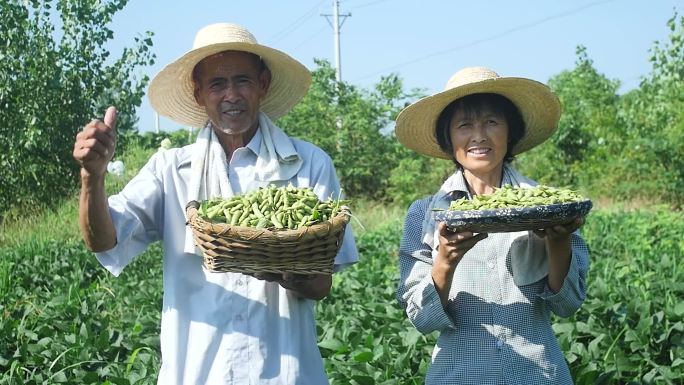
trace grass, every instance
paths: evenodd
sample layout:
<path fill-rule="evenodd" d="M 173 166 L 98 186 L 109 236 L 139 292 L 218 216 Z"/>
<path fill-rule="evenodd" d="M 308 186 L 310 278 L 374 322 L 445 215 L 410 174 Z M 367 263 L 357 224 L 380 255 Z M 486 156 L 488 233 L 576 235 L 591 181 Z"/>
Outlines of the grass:
<path fill-rule="evenodd" d="M 403 221 L 403 219 L 406 213 L 406 209 L 394 204 L 388 204 L 380 203 L 365 199 L 353 199 L 351 205 L 352 212 L 356 219 L 352 219 L 352 227 L 355 235 L 360 235 L 365 233 L 374 231 L 388 222 L 399 219 Z"/>
<path fill-rule="evenodd" d="M 0 222 L 0 248 L 5 247 L 15 248 L 23 244 L 46 241 L 51 239 L 70 240 L 76 240 L 80 239 L 78 220 L 78 190 L 72 196 L 67 198 L 54 209 L 37 208 L 32 212 L 24 212 L 20 215 L 11 215 L 6 219 Z M 112 194 L 121 190 L 146 162 L 155 150 L 148 150 L 140 148 L 133 148 L 120 158 L 115 156 L 114 160 L 120 159 L 124 162 L 126 170 L 123 177 L 118 177 L 108 174 L 105 181 L 108 194 Z"/>
<path fill-rule="evenodd" d="M 53 239 L 76 239 L 79 237 L 78 220 L 78 196 L 67 199 L 55 209 L 44 209 L 29 213 L 15 219 L 0 222 L 0 248 L 5 247 L 14 248 L 24 244 L 44 242 Z"/>

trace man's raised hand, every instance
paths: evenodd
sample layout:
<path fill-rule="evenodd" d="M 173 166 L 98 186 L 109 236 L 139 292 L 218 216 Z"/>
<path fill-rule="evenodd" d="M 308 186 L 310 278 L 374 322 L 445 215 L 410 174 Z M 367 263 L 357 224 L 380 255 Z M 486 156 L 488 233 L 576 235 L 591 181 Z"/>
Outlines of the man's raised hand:
<path fill-rule="evenodd" d="M 74 159 L 82 166 L 82 176 L 103 176 L 106 172 L 108 164 L 113 157 L 116 146 L 117 138 L 116 128 L 117 112 L 115 107 L 111 106 L 106 110 L 103 122 L 95 118 L 90 122 L 77 134 L 73 152 Z"/>

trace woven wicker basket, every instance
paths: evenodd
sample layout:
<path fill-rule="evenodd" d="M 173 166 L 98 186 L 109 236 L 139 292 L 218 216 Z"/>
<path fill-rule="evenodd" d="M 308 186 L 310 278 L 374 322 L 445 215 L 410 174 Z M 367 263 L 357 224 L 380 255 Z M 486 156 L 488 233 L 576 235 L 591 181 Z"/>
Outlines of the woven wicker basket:
<path fill-rule="evenodd" d="M 296 230 L 273 230 L 231 225 L 224 223 L 213 223 L 205 220 L 198 215 L 199 202 L 193 201 L 186 206 L 187 224 L 192 229 L 195 243 L 203 253 L 205 268 L 213 272 L 236 272 L 249 274 L 258 272 L 311 274 L 318 273 L 332 273 L 334 260 L 341 246 L 346 226 L 350 217 L 349 211 L 345 209 L 329 220 Z"/>

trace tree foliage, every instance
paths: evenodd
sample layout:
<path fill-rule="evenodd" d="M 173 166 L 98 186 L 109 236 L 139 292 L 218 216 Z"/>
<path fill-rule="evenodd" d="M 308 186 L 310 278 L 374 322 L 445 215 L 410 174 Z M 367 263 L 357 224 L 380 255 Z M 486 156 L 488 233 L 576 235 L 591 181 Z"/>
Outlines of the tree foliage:
<path fill-rule="evenodd" d="M 309 92 L 295 108 L 278 122 L 289 134 L 310 141 L 325 150 L 332 158 L 346 194 L 350 196 L 364 196 L 376 199 L 385 199 L 391 172 L 398 164 L 401 151 L 391 133 L 394 119 L 403 106 L 403 101 L 412 95 L 403 91 L 401 80 L 396 75 L 384 76 L 371 92 L 344 82 L 336 82 L 335 71 L 327 61 L 316 60 L 318 68 L 313 71 L 313 83 Z"/>
<path fill-rule="evenodd" d="M 521 162 L 524 172 L 533 175 L 546 183 L 563 186 L 570 185 L 577 185 L 584 176 L 583 172 L 587 171 L 586 164 L 594 162 L 602 166 L 589 171 L 604 171 L 603 167 L 606 166 L 608 148 L 620 141 L 621 137 L 615 131 L 616 124 L 619 81 L 610 80 L 596 70 L 584 47 L 580 45 L 577 49 L 577 61 L 574 69 L 564 71 L 549 80 L 549 85 L 559 97 L 562 107 L 562 113 L 557 132 L 543 145 L 520 157 L 526 161 Z M 597 175 L 589 173 L 589 179 Z"/>
<path fill-rule="evenodd" d="M 684 188 L 684 18 L 676 14 L 666 23 L 670 31 L 668 42 L 656 42 L 651 52 L 650 61 L 652 65 L 652 72 L 642 80 L 640 88 L 632 93 L 624 100 L 622 113 L 624 117 L 625 133 L 631 143 L 622 150 L 623 158 L 629 160 L 636 170 L 632 177 L 652 187 L 638 190 L 680 207 L 684 202 L 684 194 L 681 193 Z"/>
<path fill-rule="evenodd" d="M 670 30 L 667 42 L 655 42 L 651 52 L 652 71 L 643 78 L 639 88 L 618 96 L 619 81 L 608 79 L 595 68 L 584 47 L 578 47 L 576 67 L 570 71 L 564 71 L 550 79 L 549 84 L 559 97 L 564 111 L 557 131 L 549 141 L 527 153 L 521 155 L 516 163 L 527 174 L 545 183 L 581 188 L 591 196 L 624 202 L 666 203 L 673 207 L 681 207 L 684 202 L 684 137 L 684 18 L 676 14 L 666 22 Z"/>
<path fill-rule="evenodd" d="M 0 14 L 3 20 L 0 24 L 0 136 L 0 178 L 4 183 L 0 194 L 0 216 L 8 215 L 10 207 L 26 207 L 37 203 L 48 204 L 64 196 L 74 188 L 78 169 L 71 155 L 76 133 L 89 120 L 102 114 L 105 105 L 116 104 L 121 116 L 118 126 L 119 131 L 133 130 L 136 122 L 134 111 L 140 104 L 147 77 L 138 77 L 134 71 L 138 66 L 153 64 L 151 33 L 138 37 L 133 48 L 126 48 L 119 58 L 111 58 L 105 47 L 107 42 L 113 38 L 113 31 L 107 27 L 115 13 L 126 5 L 127 0 L 96 1 L 92 0 L 32 1 L 11 0 L 0 3 Z"/>

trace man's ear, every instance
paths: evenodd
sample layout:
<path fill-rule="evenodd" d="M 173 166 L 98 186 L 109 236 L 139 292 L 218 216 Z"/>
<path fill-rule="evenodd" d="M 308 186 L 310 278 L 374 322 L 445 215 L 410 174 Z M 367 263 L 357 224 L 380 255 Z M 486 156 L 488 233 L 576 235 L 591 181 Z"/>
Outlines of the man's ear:
<path fill-rule="evenodd" d="M 260 72 L 259 79 L 260 88 L 262 92 L 262 97 L 264 97 L 268 92 L 271 83 L 272 77 L 270 70 L 267 68 Z"/>
<path fill-rule="evenodd" d="M 199 87 L 196 82 L 193 82 L 193 95 L 195 100 L 198 105 L 203 107 L 204 105 L 202 99 L 200 98 Z"/>

